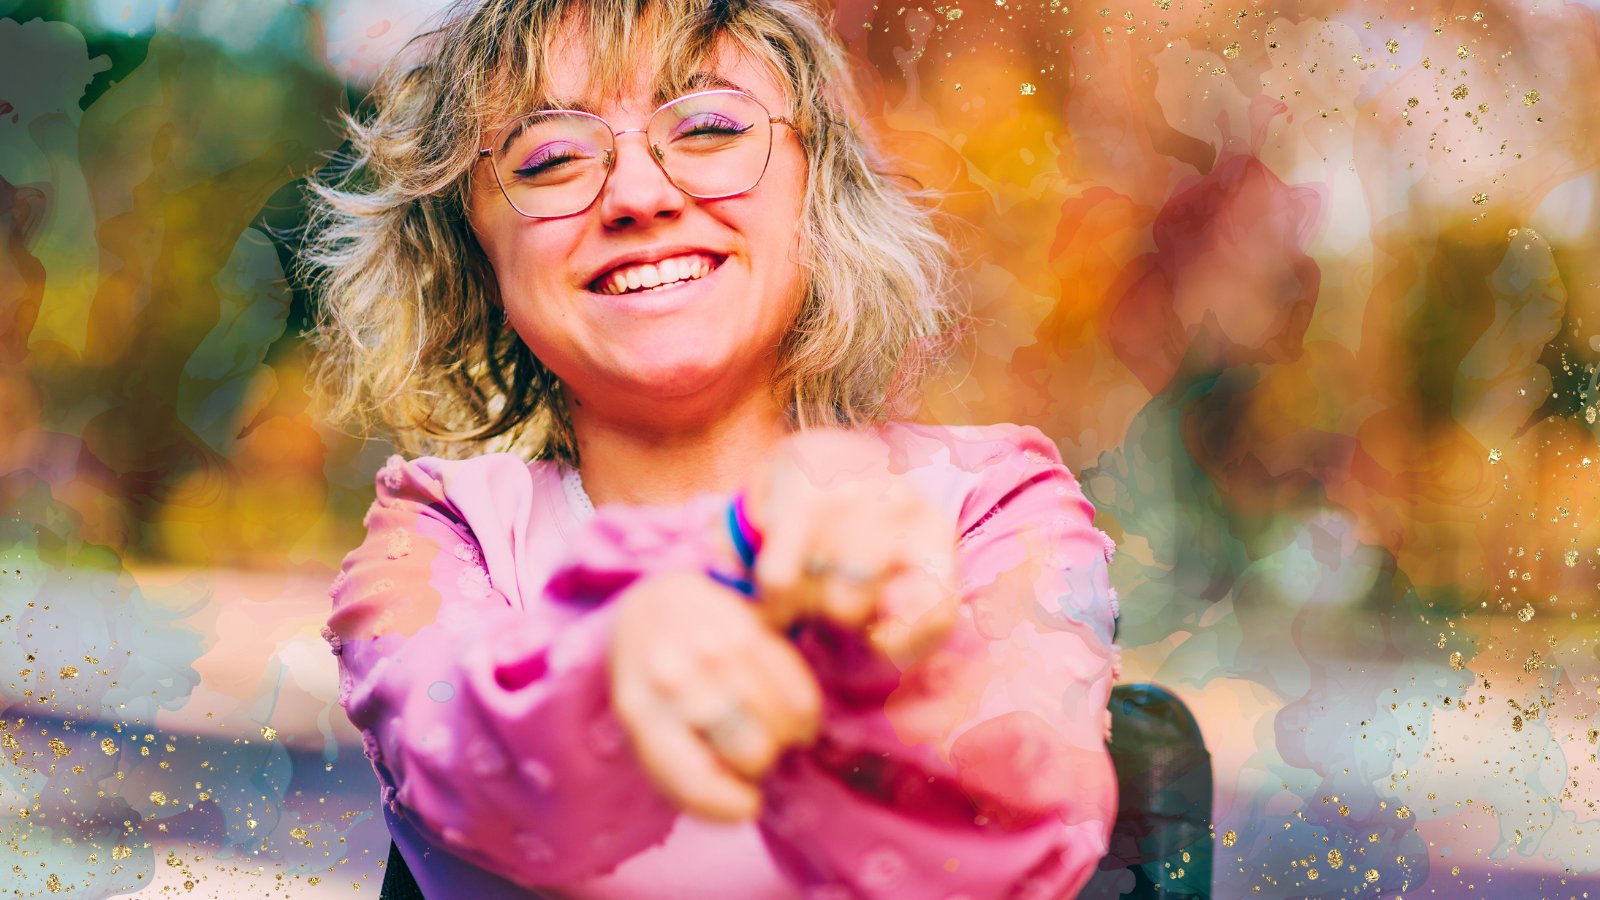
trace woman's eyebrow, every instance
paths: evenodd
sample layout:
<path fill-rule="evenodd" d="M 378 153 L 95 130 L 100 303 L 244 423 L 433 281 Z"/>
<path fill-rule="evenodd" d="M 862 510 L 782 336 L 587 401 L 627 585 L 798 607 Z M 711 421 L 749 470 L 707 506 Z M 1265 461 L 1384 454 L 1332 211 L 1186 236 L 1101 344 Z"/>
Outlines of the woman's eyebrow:
<path fill-rule="evenodd" d="M 683 87 L 684 92 L 690 93 L 708 90 L 729 89 L 750 93 L 741 86 L 714 72 L 700 71 L 689 77 Z M 674 98 L 664 89 L 658 89 L 655 98 L 657 103 L 664 103 Z"/>
<path fill-rule="evenodd" d="M 582 112 L 597 115 L 597 107 L 593 104 L 581 99 L 573 98 L 548 98 L 532 107 L 532 111 L 555 110 L 560 110 Z"/>

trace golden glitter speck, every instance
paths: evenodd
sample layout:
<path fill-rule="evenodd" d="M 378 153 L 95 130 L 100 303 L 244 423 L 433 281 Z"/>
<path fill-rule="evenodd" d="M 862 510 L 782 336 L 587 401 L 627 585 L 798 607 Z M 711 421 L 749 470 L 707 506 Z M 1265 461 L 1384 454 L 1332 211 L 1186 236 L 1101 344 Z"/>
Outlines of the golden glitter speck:
<path fill-rule="evenodd" d="M 1397 808 L 1396 813 L 1397 818 L 1402 819 L 1410 818 L 1411 812 L 1409 807 L 1403 805 Z"/>
<path fill-rule="evenodd" d="M 1317 869 L 1312 868 L 1307 871 L 1307 878 L 1314 881 L 1318 879 L 1320 874 Z"/>
<path fill-rule="evenodd" d="M 1456 51 L 1457 56 L 1462 59 L 1466 59 L 1469 55 L 1470 50 L 1464 45 L 1459 45 Z"/>
<path fill-rule="evenodd" d="M 67 665 L 60 669 L 59 674 L 62 679 L 72 679 L 76 678 L 78 674 L 78 670 L 75 666 Z"/>
<path fill-rule="evenodd" d="M 1399 41 L 1391 39 L 1384 44 L 1389 53 L 1397 53 L 1399 49 Z"/>
<path fill-rule="evenodd" d="M 1237 835 L 1235 831 L 1231 829 L 1226 831 L 1223 837 L 1223 843 L 1225 847 L 1231 847 L 1235 845 L 1237 839 Z"/>
<path fill-rule="evenodd" d="M 1368 869 L 1365 874 L 1365 880 L 1368 882 L 1376 882 L 1379 878 L 1379 874 L 1376 869 Z"/>
<path fill-rule="evenodd" d="M 1475 192 L 1471 198 L 1471 202 L 1475 205 L 1483 205 L 1487 203 L 1489 198 L 1486 192 Z"/>
<path fill-rule="evenodd" d="M 119 749 L 111 738 L 105 738 L 100 742 L 100 747 L 103 753 L 109 756 L 115 754 Z"/>
<path fill-rule="evenodd" d="M 1241 52 L 1241 45 L 1237 42 L 1232 42 L 1223 50 L 1223 54 L 1226 58 L 1231 59 L 1237 58 Z"/>
<path fill-rule="evenodd" d="M 124 859 L 129 858 L 132 854 L 131 849 L 124 845 L 116 845 L 111 852 L 112 859 Z"/>
<path fill-rule="evenodd" d="M 1531 90 L 1524 95 L 1522 101 L 1523 105 L 1531 107 L 1539 101 L 1540 95 L 1537 90 Z"/>
<path fill-rule="evenodd" d="M 158 806 L 166 805 L 167 798 L 163 791 L 154 791 L 149 794 L 149 799 Z"/>
<path fill-rule="evenodd" d="M 1338 869 L 1343 863 L 1343 859 L 1341 851 L 1337 849 L 1333 849 L 1328 852 L 1327 856 L 1328 864 L 1333 868 Z"/>
<path fill-rule="evenodd" d="M 1348 816 L 1350 813 L 1349 807 L 1346 805 L 1341 805 L 1338 810 L 1340 816 Z"/>
<path fill-rule="evenodd" d="M 277 734 L 276 730 L 268 726 L 263 726 L 260 732 L 263 738 L 270 741 L 275 739 Z"/>
<path fill-rule="evenodd" d="M 1452 99 L 1459 100 L 1465 99 L 1469 95 L 1469 90 L 1467 86 L 1463 84 L 1454 88 L 1451 93 Z"/>

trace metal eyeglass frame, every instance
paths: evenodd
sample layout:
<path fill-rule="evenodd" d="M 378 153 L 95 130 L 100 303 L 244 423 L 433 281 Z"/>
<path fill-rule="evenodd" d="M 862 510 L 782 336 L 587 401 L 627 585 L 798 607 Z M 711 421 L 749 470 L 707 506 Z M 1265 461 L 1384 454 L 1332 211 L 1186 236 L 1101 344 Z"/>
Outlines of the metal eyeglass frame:
<path fill-rule="evenodd" d="M 647 133 L 655 117 L 670 107 L 691 99 L 711 95 L 735 95 L 747 99 L 768 115 L 768 122 L 772 125 L 782 124 L 793 130 L 795 126 L 787 117 L 772 115 L 758 99 L 744 91 L 733 89 L 716 89 L 690 93 L 664 103 L 653 111 L 644 128 L 612 130 L 611 123 L 598 115 L 578 110 L 552 109 L 530 111 L 514 118 L 495 133 L 496 143 L 507 130 L 529 116 L 546 115 L 568 115 L 584 117 L 597 121 L 611 134 L 612 145 L 606 149 L 604 162 L 605 174 L 597 187 L 594 197 L 582 207 L 571 212 L 554 215 L 532 215 L 521 210 L 511 199 L 501 179 L 497 167 L 491 166 L 498 188 L 512 209 L 520 215 L 532 219 L 550 219 L 570 217 L 588 210 L 603 193 L 616 162 L 616 138 L 629 133 Z M 748 192 L 759 184 L 769 163 L 774 141 L 769 130 L 766 155 L 759 173 L 750 185 L 739 190 L 715 195 L 703 195 L 692 193 L 681 186 L 666 168 L 664 161 L 664 153 L 658 144 L 649 144 L 649 156 L 672 185 L 687 196 L 702 200 L 726 199 Z M 480 160 L 492 158 L 494 147 L 492 145 L 478 150 Z"/>

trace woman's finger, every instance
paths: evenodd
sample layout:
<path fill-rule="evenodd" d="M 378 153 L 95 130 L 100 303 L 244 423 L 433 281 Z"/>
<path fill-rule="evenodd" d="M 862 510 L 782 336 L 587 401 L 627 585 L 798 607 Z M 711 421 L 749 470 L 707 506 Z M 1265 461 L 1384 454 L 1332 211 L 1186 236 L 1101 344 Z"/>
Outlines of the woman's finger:
<path fill-rule="evenodd" d="M 807 565 L 813 555 L 814 505 L 807 496 L 786 496 L 793 492 L 775 492 L 767 500 L 768 508 L 781 508 L 782 516 L 768 515 L 762 538 L 762 547 L 754 565 L 754 578 L 760 589 L 761 611 L 770 626 L 779 631 L 786 629 L 791 622 L 811 615 L 818 601 L 819 582 L 808 573 Z"/>
<path fill-rule="evenodd" d="M 813 741 L 820 726 L 822 695 L 814 674 L 801 654 L 787 641 L 775 636 L 766 636 L 764 640 L 749 646 L 743 666 L 755 686 L 750 702 L 752 710 L 768 724 L 775 739 L 781 746 L 808 745 Z"/>
<path fill-rule="evenodd" d="M 698 731 L 729 767 L 751 781 L 764 775 L 787 746 L 809 742 L 815 734 L 821 695 L 804 660 L 787 642 L 759 629 L 752 638 L 705 652 L 692 677 L 682 680 L 664 697 L 693 729 Z"/>
<path fill-rule="evenodd" d="M 642 722 L 634 722 L 633 743 L 635 755 L 658 789 L 672 802 L 683 810 L 708 819 L 730 822 L 750 820 L 760 812 L 761 795 L 756 787 L 727 768 L 704 740 L 674 713 L 664 708 L 657 708 Z"/>
<path fill-rule="evenodd" d="M 886 582 L 890 567 L 886 559 L 864 563 L 859 558 L 836 565 L 832 572 L 822 584 L 817 612 L 831 621 L 849 628 L 859 627 L 874 619 L 877 613 L 879 588 Z"/>
<path fill-rule="evenodd" d="M 957 598 L 950 596 L 926 606 L 920 614 L 913 617 L 898 615 L 884 617 L 870 628 L 868 634 L 869 641 L 899 667 L 905 669 L 929 651 L 943 644 L 953 629 L 957 619 Z"/>

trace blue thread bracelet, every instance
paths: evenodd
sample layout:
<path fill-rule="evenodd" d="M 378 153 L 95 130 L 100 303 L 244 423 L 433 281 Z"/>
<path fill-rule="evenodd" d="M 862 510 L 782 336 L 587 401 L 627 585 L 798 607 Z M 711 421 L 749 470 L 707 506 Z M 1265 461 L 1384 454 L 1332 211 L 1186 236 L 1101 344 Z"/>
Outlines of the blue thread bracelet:
<path fill-rule="evenodd" d="M 753 568 L 758 550 L 751 539 L 753 532 L 743 514 L 742 494 L 729 504 L 726 516 L 731 538 L 746 570 Z"/>
<path fill-rule="evenodd" d="M 750 524 L 743 508 L 743 495 L 739 494 L 730 502 L 726 515 L 726 522 L 731 539 L 742 563 L 744 577 L 731 576 L 711 569 L 707 570 L 708 577 L 750 598 L 755 592 L 755 585 L 751 576 L 762 538 Z"/>

